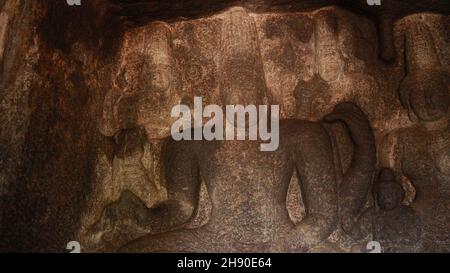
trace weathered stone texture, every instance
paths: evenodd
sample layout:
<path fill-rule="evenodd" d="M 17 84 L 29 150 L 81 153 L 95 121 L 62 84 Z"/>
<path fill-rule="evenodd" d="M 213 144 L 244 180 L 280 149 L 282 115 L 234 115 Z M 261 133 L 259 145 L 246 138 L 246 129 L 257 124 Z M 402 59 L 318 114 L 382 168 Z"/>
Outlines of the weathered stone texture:
<path fill-rule="evenodd" d="M 79 240 L 85 251 L 204 251 L 259 252 L 284 251 L 305 252 L 364 252 L 367 240 L 379 240 L 388 252 L 450 251 L 450 158 L 450 93 L 450 8 L 446 1 L 390 1 L 381 7 L 370 7 L 358 1 L 179 1 L 176 6 L 170 1 L 83 1 L 82 7 L 70 7 L 63 1 L 0 0 L 0 251 L 64 251 L 67 241 Z M 170 137 L 172 107 L 181 103 L 192 107 L 194 96 L 201 96 L 204 104 L 279 104 L 281 109 L 281 142 L 279 151 L 270 153 L 259 152 L 259 143 L 249 141 L 175 142 Z"/>

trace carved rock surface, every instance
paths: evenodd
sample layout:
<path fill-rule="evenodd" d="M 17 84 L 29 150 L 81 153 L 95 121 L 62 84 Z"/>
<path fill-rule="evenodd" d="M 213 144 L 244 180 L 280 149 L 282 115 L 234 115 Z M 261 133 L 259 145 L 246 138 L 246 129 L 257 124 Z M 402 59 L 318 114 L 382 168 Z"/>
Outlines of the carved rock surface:
<path fill-rule="evenodd" d="M 352 252 L 364 251 L 368 238 L 379 238 L 389 252 L 450 252 L 450 126 L 450 6 L 447 1 L 385 1 L 381 7 L 369 7 L 365 1 L 293 1 L 263 0 L 241 1 L 153 1 L 98 0 L 84 1 L 81 6 L 68 6 L 65 1 L 23 0 L 0 1 L 0 251 L 25 252 L 64 252 L 68 241 L 80 241 L 85 252 L 150 249 L 155 237 L 163 251 L 177 250 L 171 243 L 184 236 L 183 232 L 157 237 L 159 233 L 181 223 L 194 239 L 207 229 L 217 244 L 199 240 L 182 246 L 185 251 L 271 251 Z M 294 126 L 283 127 L 285 138 L 298 138 L 275 154 L 258 153 L 251 142 L 200 143 L 176 146 L 170 138 L 171 108 L 181 103 L 193 107 L 194 96 L 201 96 L 204 104 L 278 104 L 283 125 L 303 121 L 303 131 Z M 317 127 L 325 130 L 327 147 L 299 163 L 290 157 L 299 142 L 313 151 Z M 383 195 L 393 197 L 402 185 L 404 197 L 395 209 L 385 211 L 378 201 L 377 185 L 389 182 Z M 172 183 L 194 178 L 196 182 L 182 188 L 195 193 L 194 202 L 173 203 Z M 291 163 L 310 171 L 321 157 L 334 163 L 322 163 L 324 178 L 291 173 Z M 340 210 L 326 219 L 314 219 L 315 225 L 308 225 L 310 210 L 320 203 L 329 208 L 328 213 L 339 206 Z M 307 180 L 317 181 L 335 178 L 329 189 L 310 190 Z M 164 222 L 156 216 L 175 207 L 179 213 Z M 283 181 L 283 193 L 271 200 L 279 181 Z M 197 156 L 181 164 L 186 151 Z M 300 227 L 295 236 L 288 232 L 288 226 Z M 332 176 L 326 172 L 332 165 L 335 169 Z M 275 239 L 274 229 L 284 236 Z M 393 176 L 376 175 L 382 170 Z M 348 105 L 357 105 L 360 112 Z"/>

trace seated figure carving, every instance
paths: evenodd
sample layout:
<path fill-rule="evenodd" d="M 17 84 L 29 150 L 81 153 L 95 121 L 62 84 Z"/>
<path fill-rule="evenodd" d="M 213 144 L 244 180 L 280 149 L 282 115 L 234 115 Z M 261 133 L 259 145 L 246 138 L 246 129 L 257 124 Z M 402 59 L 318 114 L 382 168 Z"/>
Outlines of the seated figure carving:
<path fill-rule="evenodd" d="M 449 211 L 450 206 L 450 136 L 449 115 L 450 97 L 446 73 L 441 67 L 431 32 L 423 22 L 418 21 L 406 31 L 405 43 L 406 58 L 405 62 L 407 74 L 400 86 L 400 97 L 403 105 L 407 108 L 411 119 L 416 118 L 420 121 L 417 125 L 392 132 L 385 137 L 380 152 L 382 166 L 390 168 L 394 171 L 397 179 L 408 179 L 417 190 L 416 200 L 411 205 L 419 214 L 424 224 L 423 237 L 423 251 L 448 251 L 450 244 L 450 240 L 448 236 L 450 229 L 449 225 L 450 217 Z"/>
<path fill-rule="evenodd" d="M 143 222 L 149 225 L 151 230 L 161 230 L 161 233 L 145 235 L 123 246 L 119 251 L 140 252 L 293 252 L 307 251 L 327 238 L 336 228 L 340 221 L 349 227 L 365 201 L 376 165 L 374 140 L 372 130 L 363 112 L 356 106 L 350 103 L 342 103 L 322 122 L 313 122 L 298 120 L 285 120 L 280 122 L 280 146 L 275 152 L 260 152 L 260 141 L 240 140 L 219 141 L 180 141 L 168 140 L 163 151 L 163 165 L 165 169 L 168 196 L 168 200 L 146 211 Z M 220 90 L 223 105 L 270 104 L 262 68 L 255 25 L 252 18 L 240 7 L 229 11 L 223 20 L 220 59 Z M 344 122 L 349 130 L 355 147 L 353 161 L 338 189 L 336 167 L 332 142 L 324 122 Z M 291 178 L 298 175 L 307 215 L 297 224 L 293 224 L 286 208 L 286 196 Z M 212 207 L 208 221 L 200 227 L 191 228 L 187 225 L 197 209 L 201 181 L 205 182 Z"/>
<path fill-rule="evenodd" d="M 119 245 L 136 237 L 153 231 L 141 219 L 141 210 L 151 207 L 164 198 L 164 193 L 161 187 L 164 181 L 159 181 L 158 162 L 154 158 L 159 158 L 159 152 L 161 145 L 160 139 L 166 137 L 170 132 L 170 105 L 179 103 L 179 97 L 176 93 L 178 84 L 172 52 L 172 42 L 170 30 L 167 24 L 160 22 L 153 22 L 150 27 L 137 31 L 125 34 L 122 51 L 119 57 L 120 61 L 115 75 L 113 88 L 109 90 L 105 97 L 100 125 L 100 132 L 114 141 L 111 162 L 105 162 L 101 169 L 103 174 L 91 193 L 90 204 L 86 209 L 83 218 L 84 225 L 82 233 L 83 244 L 93 248 L 101 247 L 105 241 L 113 241 Z M 130 36 L 136 35 L 137 42 L 130 42 Z M 155 148 L 146 154 L 146 148 Z"/>

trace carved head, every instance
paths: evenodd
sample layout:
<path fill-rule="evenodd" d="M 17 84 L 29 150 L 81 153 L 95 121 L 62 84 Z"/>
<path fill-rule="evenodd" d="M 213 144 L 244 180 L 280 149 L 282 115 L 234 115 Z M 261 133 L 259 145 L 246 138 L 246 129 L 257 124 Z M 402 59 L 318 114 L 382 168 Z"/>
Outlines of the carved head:
<path fill-rule="evenodd" d="M 392 210 L 400 206 L 402 201 L 404 197 L 404 191 L 401 185 L 395 181 L 395 177 L 391 169 L 383 169 L 380 173 L 376 186 L 375 191 L 377 202 L 380 208 L 387 211 Z"/>
<path fill-rule="evenodd" d="M 170 92 L 172 83 L 175 76 L 173 70 L 174 62 L 171 55 L 172 51 L 170 30 L 165 24 L 156 22 L 145 29 L 137 32 L 128 34 L 129 36 L 125 36 L 126 41 L 124 47 L 125 52 L 123 54 L 121 64 L 119 68 L 119 72 L 115 81 L 117 85 L 123 92 L 128 93 L 142 92 L 163 93 Z"/>
<path fill-rule="evenodd" d="M 172 39 L 170 30 L 167 24 L 155 22 L 152 26 L 147 43 L 147 47 L 150 53 L 149 56 L 149 60 L 144 68 L 146 69 L 148 75 L 147 87 L 154 92 L 159 92 L 168 93 L 165 95 L 170 95 L 171 85 L 175 77 L 174 72 L 174 61 L 172 55 Z"/>
<path fill-rule="evenodd" d="M 122 46 L 119 66 L 117 75 L 114 81 L 114 88 L 105 99 L 104 110 L 105 120 L 110 123 L 103 126 L 107 135 L 114 135 L 120 130 L 138 127 L 145 128 L 147 137 L 153 139 L 165 138 L 170 135 L 170 127 L 173 121 L 170 116 L 170 109 L 179 103 L 179 82 L 176 72 L 176 64 L 173 55 L 171 31 L 166 23 L 154 22 L 144 27 L 131 30 L 125 34 Z"/>

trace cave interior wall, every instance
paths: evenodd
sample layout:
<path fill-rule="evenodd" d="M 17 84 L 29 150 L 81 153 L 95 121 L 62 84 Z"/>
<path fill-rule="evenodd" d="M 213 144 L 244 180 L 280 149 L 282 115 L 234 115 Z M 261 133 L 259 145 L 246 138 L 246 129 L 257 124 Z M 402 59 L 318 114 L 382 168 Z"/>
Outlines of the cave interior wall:
<path fill-rule="evenodd" d="M 84 1 L 81 7 L 70 7 L 63 1 L 44 1 L 10 0 L 0 2 L 0 88 L 2 92 L 0 145 L 1 249 L 9 251 L 64 251 L 67 241 L 76 240 L 92 243 L 85 233 L 100 217 L 107 206 L 121 200 L 122 192 L 129 190 L 142 201 L 129 206 L 135 208 L 149 207 L 166 198 L 164 175 L 161 171 L 160 153 L 173 121 L 169 116 L 172 106 L 181 102 L 191 102 L 194 96 L 202 96 L 205 104 L 221 104 L 219 90 L 221 76 L 218 49 L 221 45 L 221 25 L 230 7 L 243 6 L 256 27 L 260 57 L 266 85 L 273 103 L 281 105 L 281 118 L 319 121 L 340 102 L 352 101 L 363 109 L 373 127 L 378 151 L 383 151 L 383 141 L 390 132 L 417 126 L 420 120 L 412 118 L 400 103 L 398 89 L 408 69 L 404 59 L 408 29 L 417 24 L 423 24 L 431 33 L 417 32 L 418 41 L 431 38 L 434 42 L 435 66 L 439 66 L 448 87 L 450 68 L 450 35 L 449 4 L 442 1 L 391 1 L 388 7 L 370 8 L 361 1 L 211 1 L 148 1 L 138 7 L 127 1 Z M 122 150 L 120 135 L 122 131 L 134 130 L 137 125 L 140 129 L 137 146 L 142 146 L 142 156 L 139 168 L 126 169 L 126 165 L 136 159 Z M 170 88 L 148 94 L 154 68 L 147 61 L 168 64 Z M 112 250 L 143 232 L 132 225 L 124 228 L 123 234 L 104 241 L 90 250 Z M 288 202 L 292 220 L 300 221 L 304 213 L 297 203 L 300 189 L 293 186 Z M 205 222 L 209 211 L 207 191 L 203 184 L 201 194 L 201 208 L 195 221 Z M 126 179 L 127 171 L 135 175 L 145 171 L 152 182 L 132 182 Z M 349 166 L 351 159 L 351 148 L 343 149 L 342 166 Z M 344 147 L 351 146 L 346 135 L 337 138 Z M 150 183 L 155 184 L 160 196 L 148 193 Z M 334 129 L 338 135 L 343 131 L 338 126 Z"/>

